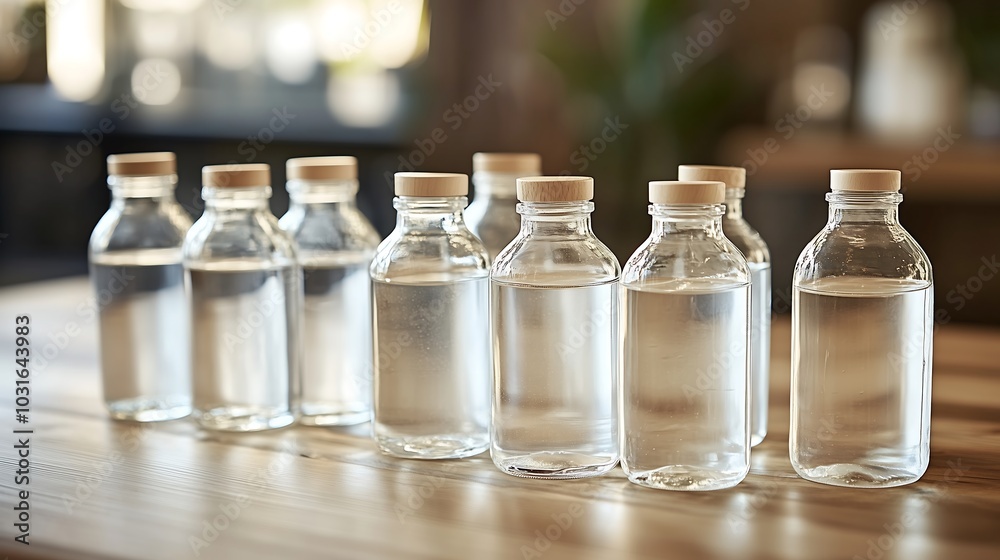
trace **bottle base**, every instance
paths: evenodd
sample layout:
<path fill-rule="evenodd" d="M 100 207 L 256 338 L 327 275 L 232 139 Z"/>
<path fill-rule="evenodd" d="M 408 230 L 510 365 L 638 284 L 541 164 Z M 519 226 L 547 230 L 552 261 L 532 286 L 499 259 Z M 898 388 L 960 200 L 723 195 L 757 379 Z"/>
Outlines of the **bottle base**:
<path fill-rule="evenodd" d="M 153 422 L 173 420 L 186 417 L 192 413 L 192 407 L 189 401 L 177 399 L 161 399 L 138 398 L 113 401 L 106 404 L 111 419 L 124 421 L 147 422 Z"/>
<path fill-rule="evenodd" d="M 510 475 L 527 478 L 552 479 L 572 479 L 599 476 L 613 469 L 619 463 L 616 456 L 598 456 L 569 452 L 539 452 L 522 455 L 510 456 L 509 452 L 504 454 L 508 458 L 498 458 L 495 449 L 493 455 L 494 464 L 503 472 Z"/>
<path fill-rule="evenodd" d="M 870 465 L 844 464 L 825 465 L 807 469 L 793 464 L 796 471 L 802 478 L 810 481 L 834 486 L 860 488 L 886 488 L 906 485 L 916 482 L 923 475 L 908 469 Z"/>
<path fill-rule="evenodd" d="M 427 459 L 431 460 L 464 458 L 480 454 L 489 448 L 489 439 L 486 435 L 450 434 L 439 434 L 435 435 L 408 437 L 394 437 L 376 436 L 376 441 L 381 452 L 391 456 L 410 459 Z"/>
<path fill-rule="evenodd" d="M 324 427 L 333 426 L 349 426 L 362 424 L 371 420 L 371 411 L 366 409 L 358 410 L 342 410 L 332 407 L 309 407 L 303 405 L 299 423 L 308 426 L 320 426 Z"/>
<path fill-rule="evenodd" d="M 751 447 L 755 447 L 760 444 L 764 440 L 766 435 L 766 431 L 751 434 L 750 445 Z"/>
<path fill-rule="evenodd" d="M 653 470 L 628 472 L 628 480 L 638 485 L 656 489 L 680 491 L 709 491 L 730 488 L 738 484 L 745 479 L 748 470 L 732 471 L 715 471 L 695 468 L 688 466 L 667 466 Z"/>
<path fill-rule="evenodd" d="M 265 407 L 229 406 L 231 407 L 219 407 L 204 411 L 195 411 L 195 420 L 201 428 L 214 431 L 247 432 L 259 431 L 282 428 L 295 423 L 295 415 L 285 409 L 277 410 Z"/>

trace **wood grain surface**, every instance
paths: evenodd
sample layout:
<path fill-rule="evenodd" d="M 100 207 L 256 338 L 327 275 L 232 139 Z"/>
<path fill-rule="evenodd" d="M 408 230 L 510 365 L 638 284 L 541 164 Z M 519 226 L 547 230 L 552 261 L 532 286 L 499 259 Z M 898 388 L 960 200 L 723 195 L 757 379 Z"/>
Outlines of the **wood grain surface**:
<path fill-rule="evenodd" d="M 367 437 L 368 426 L 340 430 L 296 427 L 263 434 L 223 435 L 201 432 L 187 420 L 145 426 L 109 421 L 101 403 L 94 318 L 87 311 L 88 289 L 83 278 L 22 286 L 0 291 L 0 357 L 14 361 L 14 315 L 31 314 L 34 366 L 31 376 L 30 546 L 14 542 L 15 497 L 14 375 L 9 366 L 0 385 L 0 491 L 0 554 L 13 558 L 79 559 L 96 558 L 176 559 L 413 558 L 541 558 L 545 559 L 678 558 L 938 558 L 955 559 L 1000 559 L 1000 330 L 947 325 L 936 331 L 930 470 L 918 484 L 878 490 L 841 489 L 807 482 L 795 476 L 788 459 L 789 324 L 775 319 L 772 346 L 771 424 L 766 441 L 753 451 L 751 475 L 734 489 L 704 493 L 654 491 L 629 484 L 619 468 L 604 477 L 579 481 L 538 481 L 514 478 L 497 471 L 486 454 L 465 460 L 434 462 L 394 459 L 380 455 Z"/>

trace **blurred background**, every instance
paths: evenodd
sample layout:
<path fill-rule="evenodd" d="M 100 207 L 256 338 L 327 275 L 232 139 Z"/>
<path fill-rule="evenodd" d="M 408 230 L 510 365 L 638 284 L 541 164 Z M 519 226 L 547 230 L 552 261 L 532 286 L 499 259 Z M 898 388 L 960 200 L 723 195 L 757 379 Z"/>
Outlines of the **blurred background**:
<path fill-rule="evenodd" d="M 595 231 L 624 261 L 647 235 L 646 181 L 676 178 L 677 163 L 740 165 L 749 169 L 745 213 L 772 248 L 775 312 L 789 311 L 791 271 L 799 251 L 825 223 L 829 168 L 895 168 L 903 171 L 902 222 L 926 250 L 935 266 L 937 320 L 1000 323 L 1000 219 L 1000 3 L 987 1 L 741 0 L 667 1 L 631 0 L 0 0 L 0 286 L 85 273 L 88 235 L 109 204 L 104 157 L 111 153 L 168 150 L 179 155 L 178 200 L 195 217 L 203 210 L 198 192 L 201 165 L 231 162 L 271 163 L 275 188 L 272 210 L 279 216 L 287 209 L 283 165 L 287 157 L 350 154 L 360 158 L 360 205 L 384 235 L 392 228 L 391 175 L 400 170 L 469 172 L 475 151 L 534 151 L 542 154 L 545 174 L 589 174 L 597 180 Z"/>

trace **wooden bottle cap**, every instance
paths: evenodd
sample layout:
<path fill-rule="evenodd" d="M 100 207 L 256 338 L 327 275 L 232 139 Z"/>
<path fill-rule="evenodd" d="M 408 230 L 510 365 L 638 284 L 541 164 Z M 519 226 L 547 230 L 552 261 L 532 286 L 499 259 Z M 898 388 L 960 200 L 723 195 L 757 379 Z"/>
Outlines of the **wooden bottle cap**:
<path fill-rule="evenodd" d="M 898 192 L 901 187 L 901 172 L 897 170 L 855 169 L 830 170 L 831 191 L 878 192 Z"/>
<path fill-rule="evenodd" d="M 397 172 L 394 177 L 394 191 L 396 196 L 421 197 L 447 197 L 466 196 L 468 192 L 468 178 L 467 174 L 451 173 L 405 172 Z"/>
<path fill-rule="evenodd" d="M 269 165 L 261 163 L 253 164 L 227 164 L 206 166 L 202 168 L 203 185 L 207 187 L 226 187 L 233 188 L 270 186 L 271 178 Z"/>
<path fill-rule="evenodd" d="M 516 179 L 517 187 L 517 197 L 519 201 L 534 202 L 566 202 L 587 201 L 593 199 L 594 193 L 594 181 L 592 177 L 574 176 L 538 176 L 534 177 L 524 177 Z"/>
<path fill-rule="evenodd" d="M 649 186 L 649 202 L 656 204 L 724 204 L 726 184 L 719 181 L 650 181 Z"/>
<path fill-rule="evenodd" d="M 164 176 L 176 174 L 176 155 L 171 152 L 152 152 L 146 153 L 112 154 L 107 157 L 108 175 L 125 176 Z"/>
<path fill-rule="evenodd" d="M 485 153 L 481 152 L 473 154 L 473 172 L 519 173 L 526 175 L 539 175 L 541 171 L 541 155 L 534 153 Z"/>
<path fill-rule="evenodd" d="M 746 170 L 741 167 L 735 167 L 704 165 L 680 165 L 678 168 L 678 179 L 681 181 L 716 181 L 723 182 L 727 188 L 745 188 L 746 180 Z"/>
<path fill-rule="evenodd" d="M 321 157 L 306 157 L 289 159 L 286 163 L 286 175 L 288 180 L 322 181 L 327 180 L 357 180 L 357 159 L 352 156 L 323 156 Z"/>

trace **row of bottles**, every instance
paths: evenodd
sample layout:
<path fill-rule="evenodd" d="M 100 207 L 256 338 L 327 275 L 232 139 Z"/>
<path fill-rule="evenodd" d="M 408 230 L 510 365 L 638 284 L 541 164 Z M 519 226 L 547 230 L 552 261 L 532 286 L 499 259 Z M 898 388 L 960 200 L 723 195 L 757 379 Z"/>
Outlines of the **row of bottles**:
<path fill-rule="evenodd" d="M 659 489 L 708 490 L 734 486 L 749 472 L 750 449 L 766 436 L 770 329 L 770 262 L 767 246 L 741 216 L 746 172 L 740 168 L 681 166 L 678 181 L 654 181 L 648 186 L 653 232 L 623 267 L 591 229 L 594 181 L 586 177 L 541 177 L 536 154 L 475 154 L 476 200 L 467 210 L 468 177 L 450 173 L 398 173 L 395 178 L 396 229 L 382 242 L 353 202 L 358 188 L 354 157 L 300 158 L 288 161 L 290 211 L 278 221 L 268 210 L 270 175 L 266 164 L 204 167 L 205 213 L 193 226 L 172 198 L 176 167 L 172 154 L 125 154 L 108 158 L 113 207 L 95 230 L 90 249 L 94 284 L 99 296 L 113 278 L 124 278 L 125 288 L 100 309 L 105 397 L 113 418 L 158 421 L 192 414 L 203 428 L 242 431 L 275 428 L 290 424 L 345 425 L 370 420 L 379 450 L 398 457 L 433 459 L 468 457 L 489 449 L 496 467 L 512 475 L 539 478 L 576 478 L 603 474 L 620 462 L 630 481 Z M 831 220 L 799 257 L 794 284 L 791 457 L 795 470 L 806 479 L 847 486 L 893 486 L 918 480 L 928 464 L 932 280 L 926 256 L 897 222 L 899 171 L 832 171 Z"/>

